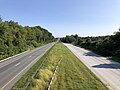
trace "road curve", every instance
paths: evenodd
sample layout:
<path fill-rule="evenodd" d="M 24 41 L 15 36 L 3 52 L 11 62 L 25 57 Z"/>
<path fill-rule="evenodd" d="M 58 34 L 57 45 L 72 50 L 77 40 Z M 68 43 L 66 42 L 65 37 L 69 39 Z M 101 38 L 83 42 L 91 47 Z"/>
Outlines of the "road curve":
<path fill-rule="evenodd" d="M 25 53 L 18 56 L 12 58 L 4 62 L 0 63 L 0 90 L 10 90 L 12 87 L 22 76 L 23 75 L 39 60 L 55 43 L 52 43 L 45 45 L 41 47 L 35 49 L 31 51 L 29 51 Z"/>
<path fill-rule="evenodd" d="M 106 58 L 96 54 L 90 51 L 86 50 L 82 48 L 77 47 L 70 44 L 63 44 L 65 45 L 81 60 L 96 76 L 111 90 L 120 90 L 120 63 L 114 62 L 116 61 L 109 60 Z"/>

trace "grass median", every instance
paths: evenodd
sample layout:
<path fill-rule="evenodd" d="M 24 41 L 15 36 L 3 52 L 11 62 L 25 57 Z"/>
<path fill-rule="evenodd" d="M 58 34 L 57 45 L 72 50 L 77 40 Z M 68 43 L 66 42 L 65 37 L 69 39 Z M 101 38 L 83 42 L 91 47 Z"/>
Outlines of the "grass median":
<path fill-rule="evenodd" d="M 32 79 L 32 81 L 27 89 L 30 90 L 47 90 L 53 74 L 60 59 L 61 61 L 59 65 L 56 73 L 52 83 L 51 86 L 50 90 L 108 90 L 106 86 L 88 69 L 69 49 L 61 43 L 57 43 L 50 51 L 43 56 L 40 60 L 41 61 L 45 61 L 42 65 L 42 67 L 40 68 L 38 73 Z M 42 62 L 38 62 L 40 63 Z"/>
<path fill-rule="evenodd" d="M 51 90 L 108 90 L 108 88 L 93 74 L 79 59 L 65 46 L 61 44 L 60 45 L 62 48 L 62 57 L 63 55 L 62 59 L 61 64 L 60 64 L 55 77 L 51 86 Z"/>

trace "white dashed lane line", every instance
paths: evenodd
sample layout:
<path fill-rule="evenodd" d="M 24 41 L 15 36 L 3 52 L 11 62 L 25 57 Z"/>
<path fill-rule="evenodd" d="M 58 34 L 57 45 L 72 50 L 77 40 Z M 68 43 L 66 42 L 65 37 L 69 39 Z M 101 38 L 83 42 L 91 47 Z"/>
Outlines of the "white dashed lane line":
<path fill-rule="evenodd" d="M 20 63 L 18 63 L 14 66 L 16 66 L 20 65 Z"/>

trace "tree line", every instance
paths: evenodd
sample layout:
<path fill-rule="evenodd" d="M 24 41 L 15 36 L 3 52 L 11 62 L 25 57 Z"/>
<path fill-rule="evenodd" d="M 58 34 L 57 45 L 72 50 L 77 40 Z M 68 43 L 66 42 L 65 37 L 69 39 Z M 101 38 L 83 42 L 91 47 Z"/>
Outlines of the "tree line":
<path fill-rule="evenodd" d="M 79 37 L 77 34 L 75 35 L 68 36 L 68 35 L 65 37 L 61 38 L 61 41 L 65 43 L 71 43 L 77 46 L 87 49 L 91 50 L 104 56 L 106 56 L 119 57 L 120 59 L 120 29 L 118 32 L 114 33 L 114 35 L 105 36 L 91 37 Z"/>
<path fill-rule="evenodd" d="M 0 59 L 4 59 L 5 58 L 16 54 L 32 48 L 41 46 L 43 44 L 49 43 L 54 41 L 55 40 L 53 35 L 51 34 L 53 33 L 47 32 L 49 31 L 39 26 L 29 27 L 31 26 L 23 26 L 18 24 L 18 22 L 10 21 L 2 21 L 1 17 L 0 19 Z"/>

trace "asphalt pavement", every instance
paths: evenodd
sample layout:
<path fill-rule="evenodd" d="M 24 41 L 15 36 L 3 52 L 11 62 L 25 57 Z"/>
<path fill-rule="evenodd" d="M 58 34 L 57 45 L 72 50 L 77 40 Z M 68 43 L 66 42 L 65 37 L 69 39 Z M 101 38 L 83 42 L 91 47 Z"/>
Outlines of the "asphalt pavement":
<path fill-rule="evenodd" d="M 86 50 L 82 48 L 74 46 L 70 44 L 63 44 L 65 45 L 81 60 L 96 76 L 111 90 L 120 90 L 120 63 L 110 60 L 109 60 L 106 58 L 92 52 L 93 51 Z"/>
<path fill-rule="evenodd" d="M 31 68 L 46 52 L 56 43 L 51 43 L 46 45 L 45 45 L 41 47 L 35 49 L 19 55 L 9 59 L 6 61 L 0 63 L 0 90 L 10 90 L 15 83 Z"/>

